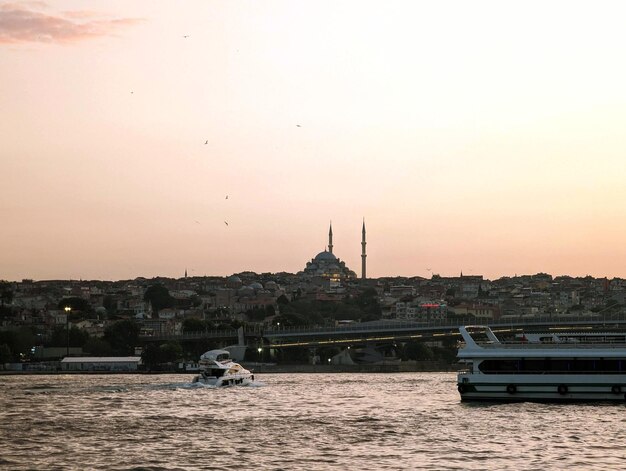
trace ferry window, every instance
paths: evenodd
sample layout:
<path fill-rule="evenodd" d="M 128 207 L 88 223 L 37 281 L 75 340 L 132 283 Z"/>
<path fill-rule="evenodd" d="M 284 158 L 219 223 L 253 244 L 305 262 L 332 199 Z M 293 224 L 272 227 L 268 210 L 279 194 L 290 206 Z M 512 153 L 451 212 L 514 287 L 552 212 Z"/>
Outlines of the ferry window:
<path fill-rule="evenodd" d="M 563 359 L 557 358 L 540 358 L 536 359 L 496 359 L 484 360 L 479 364 L 478 369 L 485 374 L 504 374 L 508 373 L 529 374 L 555 373 L 560 374 L 610 374 L 620 373 L 626 371 L 626 360 L 622 359 L 583 359 L 567 358 Z"/>
<path fill-rule="evenodd" d="M 573 371 L 590 373 L 596 370 L 595 365 L 596 361 L 588 359 L 576 359 L 571 361 Z"/>
<path fill-rule="evenodd" d="M 521 363 L 522 367 L 521 370 L 525 373 L 538 373 L 544 371 L 546 367 L 546 363 L 544 359 L 523 359 Z"/>
<path fill-rule="evenodd" d="M 487 374 L 492 373 L 492 374 L 516 372 L 519 370 L 519 360 L 486 360 L 481 362 L 478 368 L 482 372 Z"/>

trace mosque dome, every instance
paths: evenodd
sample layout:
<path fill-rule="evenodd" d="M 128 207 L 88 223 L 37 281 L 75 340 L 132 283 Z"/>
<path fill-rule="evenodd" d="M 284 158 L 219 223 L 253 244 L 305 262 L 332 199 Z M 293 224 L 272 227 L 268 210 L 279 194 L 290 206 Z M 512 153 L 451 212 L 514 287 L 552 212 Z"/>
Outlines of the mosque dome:
<path fill-rule="evenodd" d="M 237 288 L 241 287 L 243 283 L 242 282 L 241 278 L 236 275 L 231 275 L 226 279 L 226 283 L 228 287 L 233 288 Z"/>
<path fill-rule="evenodd" d="M 328 251 L 325 251 L 321 252 L 315 256 L 314 261 L 320 262 L 319 261 L 335 262 L 337 261 L 337 257 L 335 255 Z"/>
<path fill-rule="evenodd" d="M 262 283 L 254 282 L 250 284 L 249 287 L 250 288 L 254 290 L 262 290 L 263 288 L 264 287 L 260 284 Z"/>

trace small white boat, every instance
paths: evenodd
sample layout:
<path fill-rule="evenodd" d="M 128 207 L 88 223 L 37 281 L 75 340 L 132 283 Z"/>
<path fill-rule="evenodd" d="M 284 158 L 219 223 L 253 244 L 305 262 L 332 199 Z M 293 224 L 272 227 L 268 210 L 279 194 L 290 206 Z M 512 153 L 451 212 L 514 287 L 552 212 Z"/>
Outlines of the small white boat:
<path fill-rule="evenodd" d="M 243 386 L 251 384 L 254 380 L 254 376 L 251 372 L 232 360 L 228 351 L 224 350 L 211 350 L 202 355 L 199 362 L 200 374 L 194 377 L 193 383 L 200 383 L 218 387 L 222 386 L 241 385 Z"/>

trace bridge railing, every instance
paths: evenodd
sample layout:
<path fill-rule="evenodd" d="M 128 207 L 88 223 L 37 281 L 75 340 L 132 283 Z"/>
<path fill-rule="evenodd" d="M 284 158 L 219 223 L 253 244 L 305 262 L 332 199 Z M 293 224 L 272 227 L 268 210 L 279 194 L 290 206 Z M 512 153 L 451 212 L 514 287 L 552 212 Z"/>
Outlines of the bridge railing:
<path fill-rule="evenodd" d="M 284 337 L 292 335 L 314 335 L 354 333 L 370 331 L 383 332 L 387 331 L 420 330 L 448 328 L 456 328 L 465 325 L 514 326 L 525 326 L 562 325 L 569 324 L 573 326 L 590 323 L 597 324 L 626 323 L 626 313 L 622 312 L 614 314 L 602 314 L 587 316 L 578 316 L 574 315 L 560 316 L 549 315 L 539 316 L 528 316 L 508 317 L 504 319 L 473 317 L 446 319 L 439 319 L 427 321 L 398 321 L 392 320 L 360 324 L 352 324 L 345 326 L 283 326 L 264 329 L 263 337 Z"/>
<path fill-rule="evenodd" d="M 258 326 L 244 326 L 244 336 L 275 337 L 302 336 L 343 334 L 373 332 L 382 332 L 439 329 L 445 328 L 454 329 L 464 325 L 487 325 L 493 327 L 527 327 L 549 325 L 569 325 L 573 326 L 590 323 L 597 324 L 626 324 L 626 311 L 623 310 L 617 313 L 608 314 L 604 313 L 588 316 L 578 316 L 574 315 L 560 316 L 548 315 L 508 317 L 504 319 L 498 319 L 474 317 L 438 319 L 426 321 L 391 320 L 376 321 L 369 323 L 358 323 L 341 326 L 276 326 L 265 328 Z M 157 333 L 150 335 L 141 335 L 140 338 L 144 340 L 188 340 L 212 338 L 238 338 L 238 333 L 236 329 L 206 330 L 205 331 L 187 332 L 180 334 L 165 334 Z"/>
<path fill-rule="evenodd" d="M 144 335 L 140 335 L 140 338 L 144 340 L 156 339 L 161 340 L 189 340 L 211 338 L 237 338 L 238 334 L 237 330 L 231 329 L 225 330 L 217 330 L 188 332 L 184 332 L 180 334 L 162 333 L 157 333 Z"/>

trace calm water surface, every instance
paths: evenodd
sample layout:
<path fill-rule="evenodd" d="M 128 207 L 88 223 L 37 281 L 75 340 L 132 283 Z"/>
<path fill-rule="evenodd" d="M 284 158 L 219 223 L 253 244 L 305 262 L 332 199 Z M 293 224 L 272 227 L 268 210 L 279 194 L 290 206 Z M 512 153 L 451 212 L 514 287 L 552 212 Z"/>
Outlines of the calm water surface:
<path fill-rule="evenodd" d="M 573 405 L 543 404 L 461 404 L 453 373 L 406 373 L 402 374 L 260 374 L 256 386 L 215 389 L 189 383 L 193 375 L 100 375 L 0 376 L 0 468 L 13 470 L 94 469 L 118 470 L 283 469 L 321 470 L 330 469 L 499 469 L 534 470 L 557 469 L 626 469 L 626 405 L 594 404 Z"/>

